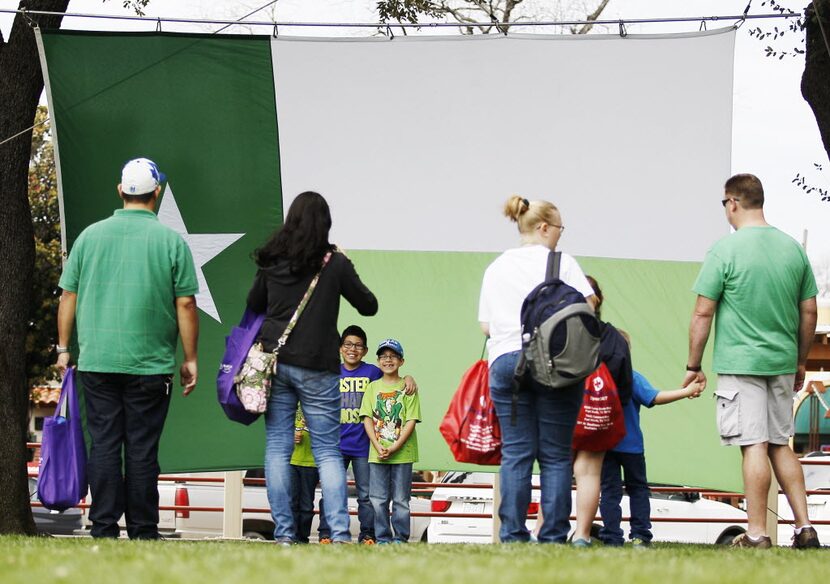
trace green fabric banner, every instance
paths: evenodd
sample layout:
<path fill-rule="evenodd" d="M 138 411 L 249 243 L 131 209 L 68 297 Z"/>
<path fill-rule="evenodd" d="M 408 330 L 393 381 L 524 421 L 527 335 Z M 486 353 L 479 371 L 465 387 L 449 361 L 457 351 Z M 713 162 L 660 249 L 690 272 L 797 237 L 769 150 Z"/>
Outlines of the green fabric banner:
<path fill-rule="evenodd" d="M 42 34 L 48 72 L 50 106 L 58 148 L 65 234 L 69 247 L 85 226 L 109 216 L 121 204 L 116 188 L 124 162 L 141 156 L 153 159 L 169 179 L 160 204 L 171 227 L 187 229 L 186 238 L 204 275 L 198 302 L 200 306 L 199 381 L 196 391 L 187 398 L 175 391 L 162 441 L 160 459 L 164 472 L 252 467 L 262 465 L 264 448 L 261 422 L 249 428 L 227 421 L 216 401 L 215 378 L 224 348 L 224 337 L 241 316 L 255 269 L 250 254 L 283 219 L 274 89 L 268 38 L 224 38 L 188 35 L 59 33 Z M 213 305 L 212 315 L 203 311 Z"/>

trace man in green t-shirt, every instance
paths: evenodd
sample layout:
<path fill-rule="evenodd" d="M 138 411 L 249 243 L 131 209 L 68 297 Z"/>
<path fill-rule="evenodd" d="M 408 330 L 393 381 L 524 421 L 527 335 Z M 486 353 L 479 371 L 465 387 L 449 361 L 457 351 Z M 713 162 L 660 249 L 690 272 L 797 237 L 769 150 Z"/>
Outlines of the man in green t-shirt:
<path fill-rule="evenodd" d="M 180 371 L 185 397 L 196 387 L 198 323 L 195 296 L 198 292 L 198 282 L 190 250 L 180 235 L 160 223 L 154 211 L 165 178 L 153 161 L 141 157 L 125 163 L 117 190 L 124 204 L 113 216 L 89 226 L 75 240 L 58 285 L 63 289 L 58 314 L 58 368 L 63 372 L 70 362 L 69 343 L 76 324 L 79 353 L 77 363 L 84 392 L 88 430 L 91 440 L 87 471 L 92 499 L 90 514 L 92 537 L 118 538 L 120 516 L 126 515 L 127 533 L 131 539 L 158 539 L 158 445 L 169 405 L 172 379 L 175 369 L 177 336 L 181 336 L 184 359 Z"/>
<path fill-rule="evenodd" d="M 723 205 L 727 220 L 736 232 L 718 241 L 709 251 L 693 288 L 698 295 L 690 326 L 689 356 L 684 387 L 694 380 L 707 382 L 700 364 L 715 315 L 714 370 L 717 374 L 717 422 L 723 445 L 740 445 L 743 458 L 743 477 L 748 519 L 747 532 L 735 538 L 733 546 L 770 548 L 766 522 L 766 502 L 771 480 L 770 463 L 792 507 L 796 526 L 793 548 L 819 547 L 818 537 L 808 518 L 803 470 L 788 444 L 793 432 L 792 400 L 794 391 L 800 390 L 804 382 L 808 352 L 814 337 L 817 317 L 815 279 L 805 252 L 795 240 L 768 224 L 763 214 L 764 194 L 760 180 L 751 174 L 739 174 L 726 181 Z"/>
<path fill-rule="evenodd" d="M 385 339 L 377 348 L 378 364 L 383 374 L 381 378 L 370 383 L 365 389 L 359 412 L 371 444 L 368 461 L 370 466 L 369 496 L 374 512 L 375 537 L 378 544 L 407 543 L 410 535 L 410 507 L 412 471 L 413 463 L 418 461 L 418 447 L 415 426 L 421 419 L 419 394 L 407 395 L 405 391 L 405 381 L 398 372 L 404 362 L 402 346 L 396 339 Z M 390 520 L 390 502 L 392 515 Z"/>

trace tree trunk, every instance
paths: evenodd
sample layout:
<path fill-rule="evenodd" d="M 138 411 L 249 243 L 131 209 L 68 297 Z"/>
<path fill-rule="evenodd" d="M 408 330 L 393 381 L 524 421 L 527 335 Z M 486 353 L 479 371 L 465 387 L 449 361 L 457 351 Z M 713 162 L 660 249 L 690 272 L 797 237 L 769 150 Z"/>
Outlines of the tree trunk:
<path fill-rule="evenodd" d="M 3 495 L 3 502 L 0 506 L 0 534 L 35 534 L 35 528 L 30 508 L 26 475 L 27 452 L 25 447 L 29 396 L 25 371 L 25 341 L 30 305 L 34 259 L 33 229 L 27 194 L 32 131 L 28 130 L 11 140 L 0 144 L 0 275 L 0 491 Z M 0 142 L 32 125 L 40 95 L 44 86 L 34 33 L 26 19 L 20 15 L 15 17 L 8 43 L 0 37 Z M 22 0 L 19 7 L 28 9 L 62 12 L 66 10 L 69 0 Z M 29 15 L 30 20 L 44 28 L 59 28 L 63 16 L 45 16 Z"/>
<path fill-rule="evenodd" d="M 802 95 L 812 109 L 818 126 L 825 150 L 830 157 L 830 0 L 814 0 L 807 8 L 805 14 L 806 41 L 805 69 L 802 77 L 801 86 Z"/>

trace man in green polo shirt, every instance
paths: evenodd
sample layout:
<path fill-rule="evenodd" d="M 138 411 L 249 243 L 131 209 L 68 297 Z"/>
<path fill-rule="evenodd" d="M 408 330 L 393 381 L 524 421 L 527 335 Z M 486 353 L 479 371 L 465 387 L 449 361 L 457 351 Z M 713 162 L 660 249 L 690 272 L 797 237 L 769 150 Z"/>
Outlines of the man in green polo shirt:
<path fill-rule="evenodd" d="M 199 289 L 191 252 L 181 236 L 160 223 L 154 212 L 165 177 L 151 160 L 140 158 L 129 161 L 122 169 L 122 179 L 117 188 L 124 205 L 113 216 L 87 227 L 74 242 L 59 283 L 63 290 L 58 315 L 58 366 L 63 372 L 69 363 L 68 345 L 76 324 L 79 353 L 77 365 L 84 390 L 88 429 L 91 441 L 88 463 L 88 477 L 92 499 L 90 514 L 92 537 L 119 537 L 119 518 L 124 514 L 130 539 L 158 539 L 158 445 L 169 405 L 172 380 L 175 369 L 177 336 L 181 335 L 184 360 L 180 372 L 185 397 L 196 387 L 198 322 L 195 297 Z"/>
<path fill-rule="evenodd" d="M 763 213 L 764 193 L 760 180 L 751 174 L 739 174 L 726 181 L 723 205 L 727 220 L 736 231 L 718 242 L 709 250 L 693 288 L 698 295 L 690 326 L 689 356 L 684 386 L 696 379 L 705 384 L 706 378 L 701 369 L 701 361 L 715 314 L 714 370 L 717 374 L 717 422 L 723 445 L 740 445 L 743 459 L 743 477 L 748 519 L 747 532 L 735 538 L 733 546 L 771 548 L 766 521 L 766 502 L 771 480 L 770 463 L 793 509 L 796 529 L 792 546 L 798 548 L 819 547 L 818 537 L 808 518 L 804 478 L 799 461 L 788 445 L 793 432 L 792 399 L 804 382 L 808 353 L 814 337 L 817 317 L 815 279 L 805 252 L 795 240 L 767 223 Z"/>

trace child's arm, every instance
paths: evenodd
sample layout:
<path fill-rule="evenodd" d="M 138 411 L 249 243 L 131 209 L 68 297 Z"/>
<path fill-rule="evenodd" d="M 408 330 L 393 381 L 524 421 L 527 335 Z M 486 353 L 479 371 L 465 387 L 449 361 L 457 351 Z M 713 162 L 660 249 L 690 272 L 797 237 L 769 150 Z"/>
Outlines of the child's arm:
<path fill-rule="evenodd" d="M 660 391 L 654 399 L 654 405 L 661 405 L 671 403 L 686 398 L 693 399 L 698 397 L 701 395 L 703 386 L 699 381 L 694 381 L 684 388 L 674 390 Z"/>
<path fill-rule="evenodd" d="M 417 384 L 412 376 L 407 375 L 403 378 L 405 383 L 404 391 L 406 395 L 413 395 L 418 392 L 418 388 Z"/>
<path fill-rule="evenodd" d="M 417 420 L 411 419 L 412 420 L 407 420 L 402 429 L 399 438 L 388 448 L 388 456 L 401 449 L 414 431 Z"/>
<path fill-rule="evenodd" d="M 372 445 L 378 453 L 380 459 L 382 459 L 388 456 L 388 451 L 381 446 L 378 440 L 375 432 L 373 418 L 364 415 L 363 422 L 365 431 Z"/>

